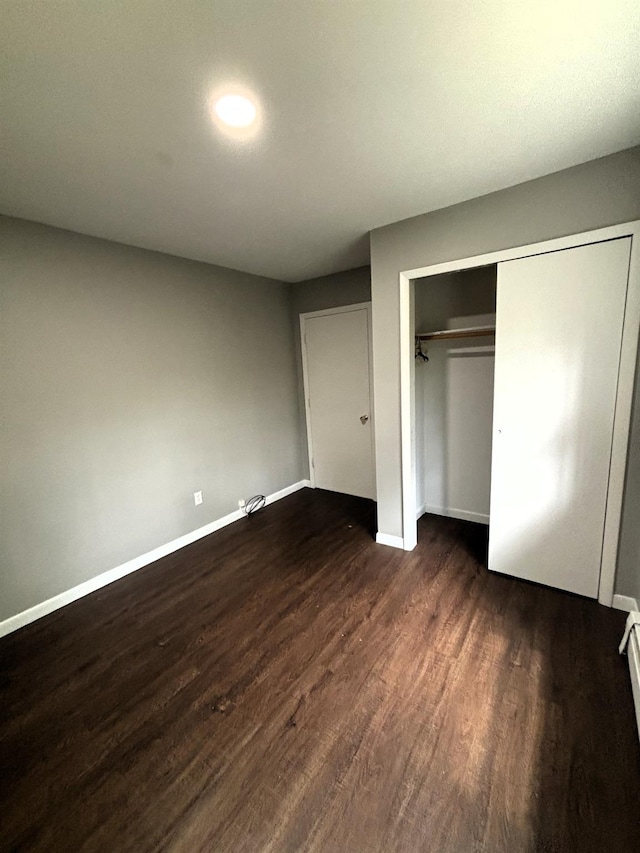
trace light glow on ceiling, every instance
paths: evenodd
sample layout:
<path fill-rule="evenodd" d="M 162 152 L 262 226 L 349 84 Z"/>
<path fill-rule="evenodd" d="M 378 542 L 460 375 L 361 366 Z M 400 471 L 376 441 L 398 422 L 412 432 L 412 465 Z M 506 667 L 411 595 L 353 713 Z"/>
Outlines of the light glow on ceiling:
<path fill-rule="evenodd" d="M 254 90 L 241 81 L 227 79 L 210 88 L 206 97 L 208 108 L 209 119 L 217 131 L 218 140 L 223 143 L 229 143 L 237 149 L 247 147 L 250 151 L 263 134 L 265 122 L 264 111 L 261 99 Z"/>
<path fill-rule="evenodd" d="M 234 94 L 228 94 L 219 98 L 215 103 L 214 109 L 217 116 L 225 124 L 232 128 L 241 129 L 248 128 L 255 122 L 257 115 L 257 109 L 253 102 L 248 98 L 242 95 Z"/>

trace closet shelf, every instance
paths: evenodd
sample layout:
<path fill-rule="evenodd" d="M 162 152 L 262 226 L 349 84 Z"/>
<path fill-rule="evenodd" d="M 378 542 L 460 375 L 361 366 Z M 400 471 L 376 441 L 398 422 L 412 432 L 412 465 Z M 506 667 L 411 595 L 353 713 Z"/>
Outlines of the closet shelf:
<path fill-rule="evenodd" d="M 491 335 L 495 335 L 495 326 L 476 326 L 456 329 L 452 329 L 416 334 L 416 339 L 421 341 L 432 340 L 447 340 L 461 338 L 475 337 Z"/>

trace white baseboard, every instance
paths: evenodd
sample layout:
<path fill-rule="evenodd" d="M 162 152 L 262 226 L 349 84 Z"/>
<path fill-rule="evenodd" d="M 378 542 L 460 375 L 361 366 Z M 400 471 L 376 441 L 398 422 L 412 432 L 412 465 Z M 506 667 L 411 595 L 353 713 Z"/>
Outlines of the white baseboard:
<path fill-rule="evenodd" d="M 440 507 L 432 506 L 424 504 L 417 509 L 416 517 L 419 518 L 426 513 L 455 518 L 462 520 L 472 521 L 478 523 L 489 524 L 490 518 L 488 514 L 483 514 L 455 508 Z"/>
<path fill-rule="evenodd" d="M 616 594 L 613 596 L 612 607 L 627 612 L 637 611 L 640 609 L 637 601 L 635 598 Z"/>
<path fill-rule="evenodd" d="M 227 515 L 112 569 L 105 572 L 7 619 L 0 623 L 0 638 L 52 612 L 174 552 L 244 517 L 245 513 L 239 509 Z M 270 504 L 310 485 L 309 480 L 302 480 L 266 497 L 266 505 Z"/>
<path fill-rule="evenodd" d="M 627 651 L 628 657 L 628 662 L 632 686 L 632 691 L 634 702 L 638 732 L 640 737 L 640 647 L 637 630 L 632 632 L 629 638 Z"/>
<path fill-rule="evenodd" d="M 310 480 L 306 479 L 297 482 L 278 491 L 266 496 L 266 506 L 285 497 L 301 489 L 311 487 Z M 244 513 L 240 514 L 244 516 Z"/>
<path fill-rule="evenodd" d="M 376 537 L 376 543 L 404 550 L 404 539 L 398 536 L 377 532 Z"/>

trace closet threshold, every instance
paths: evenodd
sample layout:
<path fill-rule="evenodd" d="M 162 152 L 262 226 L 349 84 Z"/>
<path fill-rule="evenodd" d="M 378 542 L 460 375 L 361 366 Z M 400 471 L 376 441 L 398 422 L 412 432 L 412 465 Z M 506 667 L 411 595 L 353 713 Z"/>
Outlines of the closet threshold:
<path fill-rule="evenodd" d="M 495 334 L 495 326 L 476 326 L 456 329 L 452 329 L 416 334 L 416 339 L 421 341 L 428 340 L 447 340 L 461 338 L 485 336 Z"/>

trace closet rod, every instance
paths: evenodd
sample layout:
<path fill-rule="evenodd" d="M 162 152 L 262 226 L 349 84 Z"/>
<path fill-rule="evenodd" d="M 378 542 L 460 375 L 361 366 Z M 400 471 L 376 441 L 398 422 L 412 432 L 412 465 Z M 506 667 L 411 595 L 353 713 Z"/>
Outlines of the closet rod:
<path fill-rule="evenodd" d="M 447 340 L 452 339 L 485 336 L 495 334 L 495 327 L 490 327 L 485 326 L 481 327 L 475 327 L 447 330 L 425 333 L 416 334 L 416 339 L 421 341 L 428 340 Z"/>

